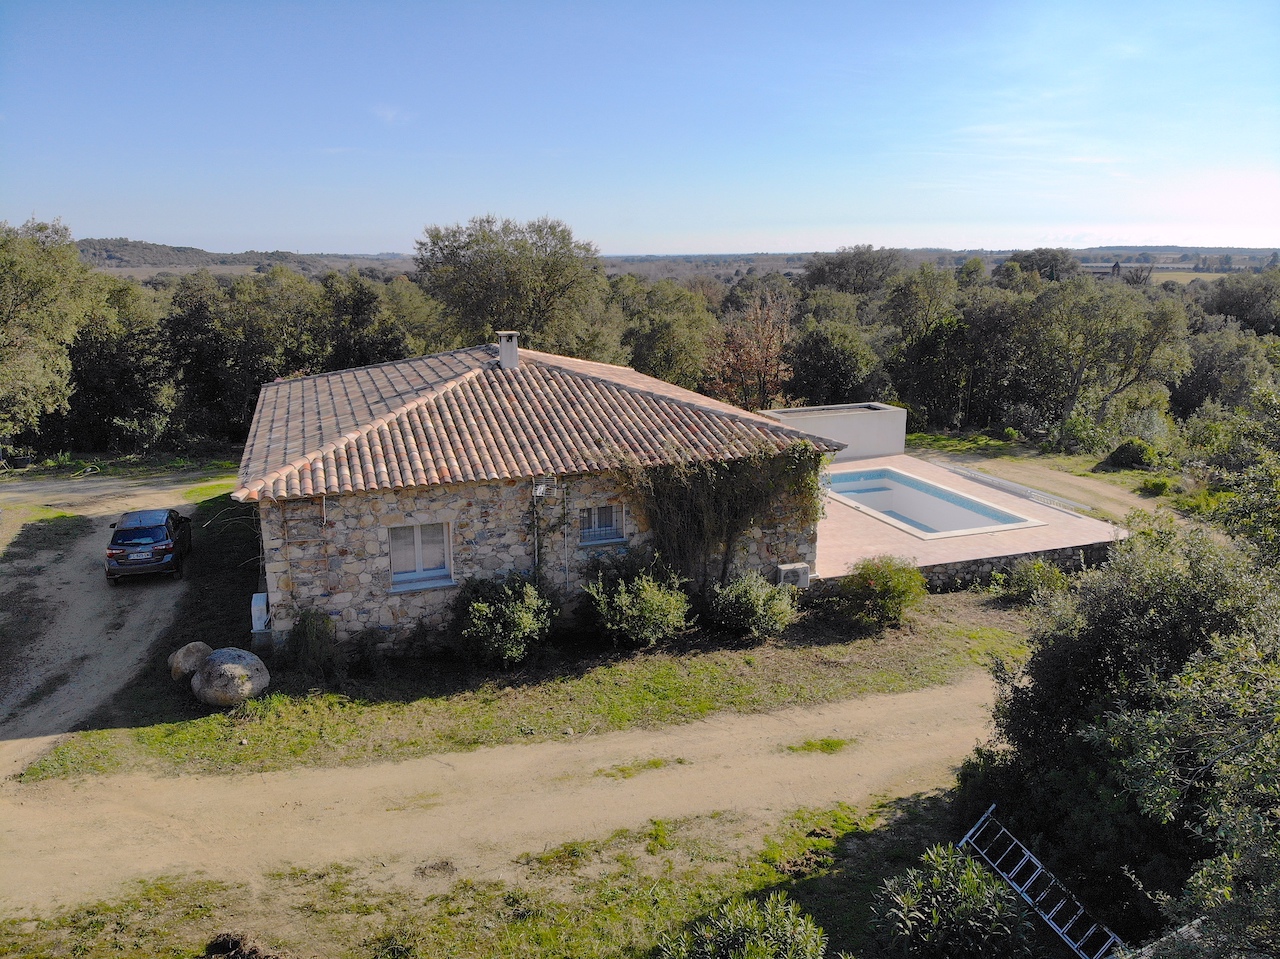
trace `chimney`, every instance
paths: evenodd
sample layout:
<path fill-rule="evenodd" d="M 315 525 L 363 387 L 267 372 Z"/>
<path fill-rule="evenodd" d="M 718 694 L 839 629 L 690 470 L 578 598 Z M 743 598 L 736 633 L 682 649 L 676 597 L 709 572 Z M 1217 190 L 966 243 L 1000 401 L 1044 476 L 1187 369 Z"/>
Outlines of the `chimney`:
<path fill-rule="evenodd" d="M 513 370 L 519 368 L 519 357 L 517 339 L 518 335 L 517 331 L 497 331 L 499 343 L 499 357 L 500 367 L 504 370 Z"/>

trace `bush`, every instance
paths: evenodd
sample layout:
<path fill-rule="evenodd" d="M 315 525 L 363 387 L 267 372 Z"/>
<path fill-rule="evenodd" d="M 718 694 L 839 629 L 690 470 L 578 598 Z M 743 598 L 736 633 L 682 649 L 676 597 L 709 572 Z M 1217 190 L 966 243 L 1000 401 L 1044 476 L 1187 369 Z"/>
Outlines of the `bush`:
<path fill-rule="evenodd" d="M 794 588 L 784 584 L 770 585 L 757 570 L 751 570 L 723 586 L 717 585 L 712 588 L 707 605 L 707 615 L 711 623 L 728 632 L 757 639 L 779 635 L 797 619 Z"/>
<path fill-rule="evenodd" d="M 1052 610 L 1031 637 L 1032 657 L 1001 683 L 995 718 L 1000 737 L 1041 767 L 1075 747 L 1078 730 L 1113 708 L 1145 702 L 1152 681 L 1163 681 L 1181 670 L 1193 653 L 1207 649 L 1212 637 L 1259 630 L 1279 609 L 1268 571 L 1257 568 L 1245 552 L 1202 529 L 1183 529 L 1167 516 L 1147 517 L 1135 512 L 1127 520 L 1132 536 L 1112 546 L 1107 563 L 1078 576 L 1070 602 Z"/>
<path fill-rule="evenodd" d="M 1107 466 L 1118 469 L 1134 468 L 1139 469 L 1148 469 L 1156 467 L 1159 463 L 1159 454 L 1151 444 L 1140 438 L 1130 437 L 1123 441 L 1109 453 L 1104 462 Z"/>
<path fill-rule="evenodd" d="M 1031 634 L 1026 664 L 998 667 L 994 748 L 983 750 L 961 770 L 959 807 L 972 817 L 997 800 L 1006 811 L 1003 824 L 1024 838 L 1034 837 L 1041 862 L 1061 876 L 1070 875 L 1098 919 L 1132 942 L 1154 933 L 1160 916 L 1155 900 L 1163 894 L 1176 895 L 1188 880 L 1194 862 L 1204 859 L 1207 840 L 1184 829 L 1184 820 L 1164 824 L 1143 813 L 1132 793 L 1117 777 L 1117 746 L 1090 736 L 1089 729 L 1119 711 L 1148 708 L 1156 684 L 1170 680 L 1223 636 L 1258 633 L 1276 620 L 1280 607 L 1269 573 L 1256 567 L 1250 557 L 1208 530 L 1181 527 L 1169 517 L 1143 518 L 1135 513 L 1126 522 L 1132 536 L 1112 546 L 1107 564 L 1076 576 L 1070 594 L 1044 607 L 1042 622 Z M 1132 894 L 1140 885 L 1151 897 Z"/>
<path fill-rule="evenodd" d="M 1112 438 L 1107 430 L 1095 423 L 1092 417 L 1075 415 L 1070 417 L 1057 439 L 1057 445 L 1064 450 L 1094 452 L 1101 452 Z"/>
<path fill-rule="evenodd" d="M 662 579 L 677 580 L 678 576 L 656 555 L 649 549 L 643 547 L 616 553 L 607 553 L 592 557 L 578 568 L 584 581 L 602 580 L 610 589 L 621 581 L 631 582 L 646 573 Z"/>
<path fill-rule="evenodd" d="M 380 677 L 383 673 L 385 664 L 378 647 L 386 637 L 386 632 L 375 627 L 369 627 L 362 630 L 344 643 L 344 660 L 346 671 L 350 676 L 368 679 Z"/>
<path fill-rule="evenodd" d="M 584 588 L 589 601 L 589 612 L 594 624 L 615 644 L 633 647 L 650 647 L 675 635 L 685 627 L 689 609 L 689 599 L 679 587 L 679 580 L 671 579 L 664 583 L 647 571 L 629 580 L 620 579 L 611 583 L 601 576 Z"/>
<path fill-rule="evenodd" d="M 839 582 L 839 596 L 841 603 L 855 620 L 870 626 L 879 627 L 898 624 L 907 609 L 917 604 L 927 593 L 924 575 L 908 559 L 892 556 L 878 556 L 860 561 L 850 567 L 850 571 Z"/>
<path fill-rule="evenodd" d="M 1004 597 L 1018 603 L 1028 603 L 1065 593 L 1070 589 L 1071 579 L 1069 574 L 1056 565 L 1041 558 L 1028 558 L 1024 557 L 1015 561 L 1004 580 L 1001 592 Z"/>
<path fill-rule="evenodd" d="M 308 680 L 321 682 L 327 685 L 336 684 L 343 678 L 344 670 L 336 639 L 336 629 L 332 619 L 323 611 L 313 608 L 303 609 L 289 632 L 285 647 L 286 655 L 290 664 Z"/>
<path fill-rule="evenodd" d="M 888 955 L 936 959 L 1011 959 L 1032 956 L 1033 929 L 1026 908 L 1006 884 L 971 857 L 950 845 L 930 847 L 921 858 L 924 869 L 913 869 L 885 881 L 875 903 L 877 935 Z"/>
<path fill-rule="evenodd" d="M 1152 497 L 1157 497 L 1165 495 L 1169 492 L 1173 485 L 1171 478 L 1166 476 L 1144 478 L 1137 491 L 1142 495 Z"/>
<path fill-rule="evenodd" d="M 476 659 L 497 664 L 506 668 L 526 658 L 532 646 L 545 638 L 550 629 L 553 609 L 551 601 L 542 595 L 532 582 L 522 577 L 515 576 L 505 580 L 467 580 L 453 602 L 453 630 Z"/>
<path fill-rule="evenodd" d="M 1179 512 L 1208 519 L 1221 518 L 1221 511 L 1225 512 L 1225 507 L 1232 499 L 1234 495 L 1231 491 L 1222 488 L 1210 480 L 1194 480 L 1187 488 L 1173 496 L 1170 505 Z"/>
<path fill-rule="evenodd" d="M 661 939 L 657 951 L 657 959 L 823 959 L 826 953 L 827 939 L 821 928 L 780 892 L 775 892 L 762 904 L 748 899 L 724 904 L 711 916 L 695 925 L 691 933 Z"/>

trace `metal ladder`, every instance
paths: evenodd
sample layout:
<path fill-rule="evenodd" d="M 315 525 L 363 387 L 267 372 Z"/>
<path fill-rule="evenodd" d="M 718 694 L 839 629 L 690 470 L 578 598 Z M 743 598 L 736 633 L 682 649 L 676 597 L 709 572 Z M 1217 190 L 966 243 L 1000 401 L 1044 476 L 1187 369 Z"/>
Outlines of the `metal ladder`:
<path fill-rule="evenodd" d="M 1116 948 L 1124 945 L 1121 939 L 1102 924 L 1092 920 L 1083 906 L 1026 847 L 993 817 L 994 803 L 960 842 L 959 848 L 969 847 L 995 872 L 1008 883 L 1081 959 L 1103 959 Z"/>

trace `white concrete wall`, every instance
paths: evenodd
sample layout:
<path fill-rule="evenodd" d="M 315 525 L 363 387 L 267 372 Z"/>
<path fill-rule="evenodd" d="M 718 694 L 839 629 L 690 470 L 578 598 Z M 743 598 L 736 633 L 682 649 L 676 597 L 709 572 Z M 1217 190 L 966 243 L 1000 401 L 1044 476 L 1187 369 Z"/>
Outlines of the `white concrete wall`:
<path fill-rule="evenodd" d="M 863 403 L 820 407 L 807 407 L 759 411 L 764 415 L 774 419 L 789 427 L 846 444 L 846 448 L 835 455 L 835 463 L 864 458 L 903 454 L 905 449 L 906 410 L 880 403 Z"/>

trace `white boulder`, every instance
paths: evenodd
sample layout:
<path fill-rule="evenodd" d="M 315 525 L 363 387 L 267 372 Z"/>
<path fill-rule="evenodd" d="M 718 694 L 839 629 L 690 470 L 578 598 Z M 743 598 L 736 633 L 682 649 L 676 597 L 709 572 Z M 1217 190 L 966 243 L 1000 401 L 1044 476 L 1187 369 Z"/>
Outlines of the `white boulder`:
<path fill-rule="evenodd" d="M 235 648 L 225 648 L 214 651 L 204 659 L 191 678 L 192 691 L 200 701 L 212 706 L 233 706 L 262 693 L 269 685 L 270 677 L 266 666 L 258 656 L 246 650 Z"/>
<path fill-rule="evenodd" d="M 199 666 L 213 651 L 209 645 L 199 640 L 188 644 L 170 654 L 167 661 L 173 680 L 182 680 L 191 676 Z"/>

